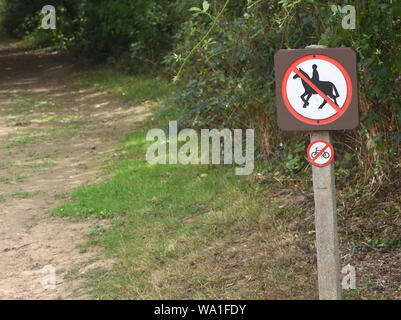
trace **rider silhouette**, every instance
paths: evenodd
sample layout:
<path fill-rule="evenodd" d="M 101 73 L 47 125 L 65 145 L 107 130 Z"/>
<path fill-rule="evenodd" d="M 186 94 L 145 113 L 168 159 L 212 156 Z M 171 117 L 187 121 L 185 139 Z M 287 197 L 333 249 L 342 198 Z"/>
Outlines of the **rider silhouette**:
<path fill-rule="evenodd" d="M 317 65 L 315 64 L 313 64 L 312 69 L 313 67 L 313 71 L 312 78 L 311 79 L 312 83 L 316 85 L 319 81 L 319 74 L 317 70 Z"/>

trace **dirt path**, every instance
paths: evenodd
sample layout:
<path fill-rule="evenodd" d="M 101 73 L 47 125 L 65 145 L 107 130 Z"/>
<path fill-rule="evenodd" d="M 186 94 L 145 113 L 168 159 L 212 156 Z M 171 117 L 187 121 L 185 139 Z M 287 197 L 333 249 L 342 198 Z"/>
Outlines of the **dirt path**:
<path fill-rule="evenodd" d="M 79 70 L 72 58 L 64 54 L 25 49 L 17 42 L 0 43 L 0 257 L 0 299 L 65 299 L 88 298 L 88 292 L 82 286 L 82 277 L 70 275 L 72 268 L 77 276 L 96 268 L 110 269 L 114 261 L 102 259 L 102 252 L 95 248 L 82 253 L 77 246 L 85 241 L 87 235 L 99 221 L 73 223 L 65 219 L 52 217 L 46 212 L 63 202 L 63 195 L 82 185 L 99 181 L 104 178 L 98 168 L 119 148 L 121 136 L 137 127 L 147 115 L 147 105 L 131 106 L 123 103 L 94 89 L 77 84 L 75 72 Z M 56 288 L 43 288 L 42 281 L 49 273 L 42 273 L 43 267 L 50 265 L 56 269 Z"/>

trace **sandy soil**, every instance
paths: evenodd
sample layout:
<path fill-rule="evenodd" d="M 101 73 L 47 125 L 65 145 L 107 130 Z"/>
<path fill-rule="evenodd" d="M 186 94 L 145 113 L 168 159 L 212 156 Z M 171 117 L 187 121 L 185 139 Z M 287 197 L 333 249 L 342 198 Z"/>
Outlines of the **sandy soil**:
<path fill-rule="evenodd" d="M 93 248 L 81 253 L 78 245 L 86 241 L 87 235 L 98 221 L 73 222 L 63 218 L 53 217 L 47 212 L 64 201 L 62 196 L 80 186 L 100 181 L 106 177 L 100 173 L 100 168 L 120 145 L 122 136 L 141 124 L 148 114 L 149 105 L 127 105 L 113 97 L 76 83 L 82 73 L 82 63 L 65 54 L 26 49 L 18 42 L 0 43 L 0 254 L 0 299 L 84 299 L 90 297 L 86 289 L 82 288 L 82 277 L 71 277 L 71 270 L 80 275 L 94 268 L 110 269 L 113 263 L 112 259 L 105 259 L 99 248 Z M 56 269 L 56 286 L 45 289 L 41 282 L 51 275 L 42 268 L 49 265 Z M 90 73 L 90 67 L 84 67 Z"/>

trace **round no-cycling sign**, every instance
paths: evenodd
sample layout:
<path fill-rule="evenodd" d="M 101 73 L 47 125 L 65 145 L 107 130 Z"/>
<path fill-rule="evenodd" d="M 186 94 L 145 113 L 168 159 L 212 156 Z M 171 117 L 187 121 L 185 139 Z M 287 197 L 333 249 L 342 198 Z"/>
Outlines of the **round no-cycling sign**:
<path fill-rule="evenodd" d="M 320 167 L 326 166 L 332 162 L 334 155 L 334 150 L 332 145 L 328 142 L 324 140 L 317 140 L 312 142 L 309 146 L 307 150 L 307 155 L 310 162 L 314 165 Z"/>
<path fill-rule="evenodd" d="M 328 56 L 319 54 L 310 54 L 302 57 L 294 61 L 286 71 L 282 80 L 281 91 L 284 103 L 289 112 L 296 118 L 305 123 L 315 125 L 322 125 L 330 123 L 336 120 L 342 116 L 349 106 L 352 98 L 352 83 L 349 75 L 346 69 L 336 60 Z"/>

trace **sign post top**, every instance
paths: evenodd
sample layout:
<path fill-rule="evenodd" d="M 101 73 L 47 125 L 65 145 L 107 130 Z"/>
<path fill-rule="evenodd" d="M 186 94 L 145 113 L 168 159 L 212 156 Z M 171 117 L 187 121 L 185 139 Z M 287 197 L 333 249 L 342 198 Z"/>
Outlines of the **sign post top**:
<path fill-rule="evenodd" d="M 356 68 L 356 54 L 351 48 L 325 48 L 312 46 L 305 49 L 279 50 L 275 56 L 276 87 L 277 103 L 277 113 L 278 123 L 281 129 L 290 131 L 305 130 L 313 131 L 318 130 L 330 130 L 353 129 L 359 124 L 358 95 Z"/>

